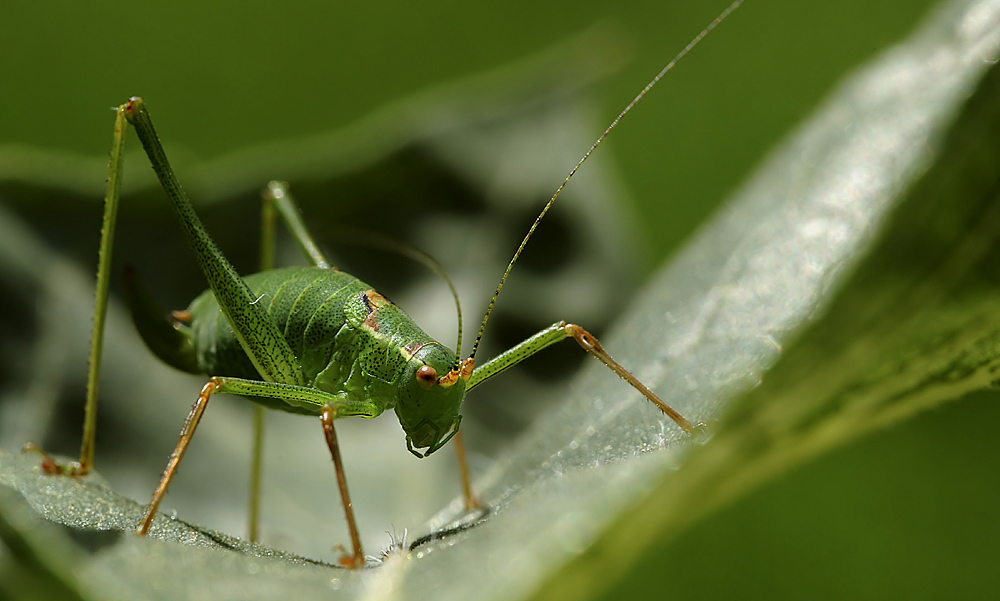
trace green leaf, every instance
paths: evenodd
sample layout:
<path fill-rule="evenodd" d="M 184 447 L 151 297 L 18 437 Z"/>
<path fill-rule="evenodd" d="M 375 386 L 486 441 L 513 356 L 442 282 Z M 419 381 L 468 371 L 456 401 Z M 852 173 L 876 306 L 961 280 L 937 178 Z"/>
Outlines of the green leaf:
<path fill-rule="evenodd" d="M 666 327 L 631 319 L 631 331 L 677 343 L 664 377 L 668 387 L 695 405 L 696 416 L 718 416 L 717 405 L 754 377 L 753 390 L 722 414 L 711 443 L 692 450 L 680 471 L 662 480 L 649 495 L 623 513 L 584 552 L 547 580 L 538 599 L 581 599 L 627 578 L 642 578 L 640 556 L 722 506 L 803 461 L 923 410 L 993 385 L 1000 362 L 1000 317 L 997 313 L 997 239 L 1000 232 L 1000 142 L 1000 70 L 996 69 L 998 3 L 958 3 L 941 10 L 921 32 L 845 83 L 811 121 L 783 146 L 730 206 L 643 296 L 641 315 L 650 315 L 656 306 L 671 307 Z M 703 301 L 687 310 L 672 298 L 690 294 L 692 285 L 701 288 Z M 680 574 L 660 580 L 667 586 Z"/>
<path fill-rule="evenodd" d="M 101 597 L 322 597 L 554 599 L 592 599 L 634 577 L 643 555 L 739 497 L 802 462 L 923 409 L 989 386 L 1000 363 L 996 241 L 1000 223 L 997 183 L 1000 178 L 1000 71 L 994 67 L 1000 42 L 1000 3 L 983 1 L 954 4 L 937 13 L 918 34 L 847 81 L 806 125 L 784 144 L 717 218 L 641 293 L 619 328 L 604 339 L 605 347 L 684 415 L 709 423 L 710 439 L 692 441 L 597 364 L 587 368 L 557 411 L 543 417 L 479 482 L 480 493 L 494 510 L 484 523 L 390 560 L 377 571 L 355 573 L 126 537 L 76 564 L 73 577 Z M 68 502 L 92 528 L 110 513 L 133 515 L 139 508 L 119 500 L 96 483 L 54 480 L 34 474 L 3 455 L 2 481 L 42 514 L 60 495 L 45 488 L 79 488 L 81 498 L 111 498 L 111 505 Z M 158 588 L 150 591 L 131 581 L 108 590 L 111 575 L 139 574 Z M 434 521 L 439 528 L 459 513 L 453 508 Z"/>

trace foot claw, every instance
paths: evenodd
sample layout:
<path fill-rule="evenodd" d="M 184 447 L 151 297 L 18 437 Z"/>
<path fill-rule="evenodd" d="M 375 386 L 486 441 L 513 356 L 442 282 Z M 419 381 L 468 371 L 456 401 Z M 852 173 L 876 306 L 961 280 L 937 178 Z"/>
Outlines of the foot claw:
<path fill-rule="evenodd" d="M 45 473 L 51 475 L 59 475 L 73 477 L 81 477 L 86 475 L 90 470 L 85 468 L 78 462 L 59 463 L 55 458 L 33 443 L 26 443 L 22 448 L 22 452 L 33 452 L 39 454 L 42 458 L 40 469 Z"/>
<path fill-rule="evenodd" d="M 349 554 L 343 546 L 338 544 L 335 549 L 339 551 L 341 555 L 338 560 L 338 564 L 342 567 L 350 569 L 359 569 L 364 568 L 366 564 L 366 560 L 363 554 Z"/>

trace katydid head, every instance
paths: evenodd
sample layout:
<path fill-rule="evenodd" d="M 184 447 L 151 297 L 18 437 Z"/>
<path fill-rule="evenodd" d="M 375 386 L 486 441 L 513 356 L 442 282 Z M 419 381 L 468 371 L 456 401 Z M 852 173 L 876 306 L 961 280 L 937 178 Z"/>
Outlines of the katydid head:
<path fill-rule="evenodd" d="M 422 346 L 411 355 L 400 377 L 397 402 L 395 412 L 407 436 L 407 449 L 417 457 L 426 457 L 442 447 L 458 432 L 462 417 L 459 413 L 467 382 L 472 373 L 473 362 L 469 360 L 457 362 L 454 353 L 439 343 L 430 343 Z M 422 452 L 417 450 L 427 448 Z"/>

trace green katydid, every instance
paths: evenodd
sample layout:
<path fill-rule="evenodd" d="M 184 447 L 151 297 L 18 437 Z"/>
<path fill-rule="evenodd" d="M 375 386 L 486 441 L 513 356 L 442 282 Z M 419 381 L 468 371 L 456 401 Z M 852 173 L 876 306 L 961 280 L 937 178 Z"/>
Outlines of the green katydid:
<path fill-rule="evenodd" d="M 565 178 L 531 226 L 508 265 L 490 301 L 469 357 L 461 359 L 461 315 L 456 352 L 425 334 L 402 310 L 361 280 L 331 267 L 310 237 L 285 186 L 273 182 L 265 195 L 314 266 L 270 269 L 242 278 L 213 242 L 174 175 L 142 99 L 132 98 L 117 109 L 101 245 L 83 443 L 79 462 L 60 464 L 44 453 L 43 469 L 48 473 L 85 476 L 93 467 L 97 384 L 107 302 L 111 251 L 123 165 L 123 148 L 128 123 L 134 127 L 153 168 L 176 213 L 210 288 L 194 300 L 188 310 L 164 316 L 145 292 L 128 277 L 135 320 L 142 337 L 157 356 L 179 369 L 210 376 L 186 419 L 179 441 L 136 531 L 146 534 L 212 394 L 238 394 L 271 408 L 320 417 L 335 469 L 352 543 L 352 553 L 341 558 L 342 565 L 357 568 L 365 563 L 334 427 L 335 419 L 351 416 L 373 418 L 392 408 L 406 434 L 407 449 L 419 458 L 429 456 L 455 437 L 465 502 L 470 511 L 478 505 L 471 488 L 460 432 L 460 410 L 465 394 L 492 377 L 557 342 L 571 338 L 646 397 L 688 433 L 697 429 L 613 359 L 593 336 L 578 325 L 558 321 L 476 368 L 475 356 L 499 294 L 528 240 L 577 170 L 640 99 L 703 37 L 743 2 L 736 0 L 671 60 L 606 129 Z"/>

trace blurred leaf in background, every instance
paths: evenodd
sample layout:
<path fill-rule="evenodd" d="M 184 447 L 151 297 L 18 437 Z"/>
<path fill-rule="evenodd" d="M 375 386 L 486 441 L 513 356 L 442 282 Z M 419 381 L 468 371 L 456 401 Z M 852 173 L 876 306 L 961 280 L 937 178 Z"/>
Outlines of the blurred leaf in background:
<path fill-rule="evenodd" d="M 0 141 L 104 157 L 110 143 L 108 108 L 135 94 L 151 103 L 170 150 L 182 150 L 203 161 L 249 145 L 338 129 L 403 97 L 532 56 L 561 40 L 598 26 L 613 29 L 625 44 L 595 48 L 617 64 L 628 58 L 628 65 L 597 88 L 599 107 L 594 126 L 595 134 L 677 50 L 723 8 L 725 3 L 691 2 L 615 5 L 596 1 L 510 2 L 494 7 L 450 1 L 412 5 L 404 2 L 275 4 L 263 2 L 132 4 L 125 10 L 114 2 L 15 4 L 7 8 L 5 19 L 14 26 L 0 39 L 0 71 L 4 85 L 4 109 L 0 114 Z M 932 0 L 844 1 L 835 4 L 756 0 L 686 60 L 609 142 L 636 208 L 640 237 L 651 253 L 643 264 L 651 269 L 713 209 L 782 134 L 804 118 L 843 74 L 907 33 L 933 4 Z"/>
<path fill-rule="evenodd" d="M 307 134 L 353 122 L 383 105 L 383 114 L 398 114 L 390 99 L 457 76 L 477 73 L 547 46 L 554 31 L 577 30 L 605 18 L 624 32 L 636 60 L 600 87 L 601 103 L 611 115 L 629 98 L 676 48 L 721 8 L 698 5 L 706 14 L 680 15 L 696 7 L 663 6 L 664 15 L 631 6 L 611 16 L 575 3 L 520 9 L 510 4 L 488 15 L 466 13 L 468 6 L 392 7 L 370 5 L 349 10 L 377 11 L 377 15 L 331 15 L 326 19 L 300 8 L 299 14 L 160 7 L 154 15 L 109 10 L 93 19 L 100 7 L 63 6 L 24 22 L 45 24 L 3 42 L 17 51 L 5 53 L 1 64 L 6 82 L 22 83 L 2 116 L 1 134 L 13 142 L 102 157 L 109 138 L 107 123 L 93 117 L 101 109 L 141 92 L 155 109 L 163 136 L 169 135 L 182 158 L 195 172 L 189 185 L 206 191 L 207 212 L 230 224 L 237 214 L 253 222 L 252 177 L 230 177 L 234 163 L 255 164 L 242 150 L 247 144 Z M 611 140 L 624 185 L 638 201 L 634 209 L 617 208 L 626 222 L 634 210 L 641 244 L 651 251 L 647 266 L 676 246 L 774 140 L 807 112 L 844 72 L 911 28 L 927 7 L 915 3 L 802 6 L 786 3 L 751 2 L 672 75 L 669 86 L 659 89 Z M 971 524 L 989 514 L 968 514 L 972 507 L 988 507 L 981 495 L 996 497 L 996 487 L 973 490 L 977 497 L 970 502 L 963 485 L 976 475 L 932 480 L 920 464 L 892 445 L 869 442 L 841 451 L 839 461 L 824 460 L 745 498 L 744 501 L 695 526 L 679 539 L 664 539 L 665 555 L 646 553 L 652 565 L 626 562 L 603 575 L 617 586 L 657 587 L 664 592 L 681 580 L 684 597 L 745 594 L 753 588 L 772 597 L 788 585 L 789 597 L 801 591 L 794 586 L 801 582 L 812 597 L 817 591 L 857 595 L 866 590 L 874 599 L 880 591 L 899 591 L 911 572 L 866 571 L 863 559 L 901 551 L 883 541 L 899 536 L 889 529 L 869 541 L 856 533 L 869 531 L 872 520 L 845 517 L 836 510 L 851 506 L 850 494 L 825 496 L 816 490 L 857 491 L 858 487 L 883 485 L 875 489 L 883 500 L 909 486 L 885 486 L 885 478 L 851 478 L 880 463 L 865 451 L 877 452 L 898 481 L 928 485 L 919 491 L 945 501 L 928 503 L 884 502 L 889 508 L 875 511 L 873 520 L 885 526 L 888 512 L 903 529 L 929 532 L 913 541 L 937 541 L 938 531 L 921 531 L 922 523 L 962 513 Z M 989 429 L 970 429 L 965 421 L 988 423 L 995 414 L 992 396 L 933 419 L 936 436 L 926 436 L 927 420 L 910 423 L 887 439 L 928 449 L 944 445 L 963 465 L 969 456 L 955 451 L 966 446 L 990 454 Z M 24 216 L 38 211 L 32 225 L 61 252 L 73 247 L 84 274 L 91 270 L 96 231 L 88 230 L 90 239 L 48 232 L 42 226 L 73 204 L 65 198 L 55 211 L 16 183 L 3 200 Z M 839 565 L 820 552 L 814 562 L 803 560 L 802 548 L 825 549 L 814 523 L 803 516 L 832 515 L 828 521 L 852 525 L 835 557 L 855 569 L 831 568 L 835 574 L 850 573 L 843 591 L 822 585 L 831 575 L 823 566 Z M 407 176 L 372 203 L 379 207 L 408 181 L 425 181 L 426 156 L 403 153 L 383 164 L 370 162 L 377 182 L 384 169 L 393 178 Z M 961 548 L 963 557 L 996 558 L 987 537 L 949 540 L 947 548 Z M 150 243 L 148 229 L 132 234 L 168 260 L 157 265 L 157 277 L 185 252 Z M 502 157 L 525 151 L 509 136 L 495 151 Z M 144 31 L 142 47 L 125 43 L 115 31 Z M 444 171 L 445 190 L 464 190 L 463 180 Z M 749 536 L 775 545 L 747 551 L 742 546 Z M 164 415 L 185 406 L 171 390 Z M 354 187 L 342 187 L 336 195 L 359 205 Z M 557 306 L 544 308 L 549 320 L 567 316 Z M 136 426 L 111 424 L 104 429 L 120 434 Z M 193 464 L 184 471 L 193 481 L 204 482 Z M 75 294 L 89 301 L 85 276 Z M 91 59 L 66 47 L 96 49 Z M 174 291 L 181 305 L 195 290 Z M 131 160 L 131 174 L 143 171 L 141 160 Z M 236 239 L 245 236 L 248 226 L 235 225 Z M 388 434 L 377 444 L 401 446 Z M 913 506 L 910 521 L 896 507 Z M 258 71 L 238 76 L 240 63 Z M 618 45 L 603 59 L 615 64 Z M 39 87 L 43 80 L 59 87 L 52 92 Z M 994 473 L 985 463 L 972 474 Z M 75 87 L 68 73 L 85 76 Z M 390 134 L 397 148 L 406 135 Z M 936 506 L 941 513 L 930 519 L 925 512 Z M 767 562 L 749 563 L 746 556 L 767 558 Z M 71 319 L 87 322 L 86 309 Z M 301 170 L 298 178 L 308 188 L 310 180 Z M 825 474 L 844 479 L 834 487 Z M 399 21 L 401 29 L 394 32 L 387 21 Z M 21 146 L 4 148 L 16 157 Z M 468 199 L 464 194 L 448 194 L 452 199 Z M 243 512 L 238 501 L 228 510 Z"/>

